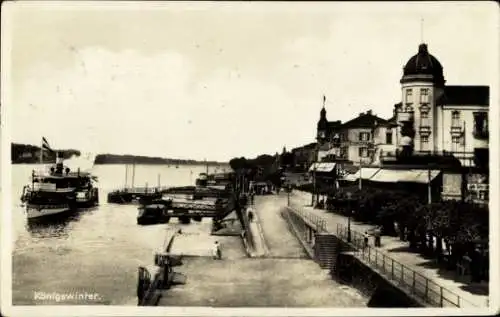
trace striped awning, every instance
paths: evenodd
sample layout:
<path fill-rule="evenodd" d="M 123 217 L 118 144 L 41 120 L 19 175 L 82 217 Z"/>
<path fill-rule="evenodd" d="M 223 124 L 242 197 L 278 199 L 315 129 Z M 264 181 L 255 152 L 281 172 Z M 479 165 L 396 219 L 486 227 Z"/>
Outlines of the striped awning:
<path fill-rule="evenodd" d="M 312 171 L 319 172 L 330 172 L 334 171 L 336 164 L 337 163 L 327 162 L 315 162 L 317 163 L 313 163 L 309 169 L 309 172 L 314 172 Z"/>

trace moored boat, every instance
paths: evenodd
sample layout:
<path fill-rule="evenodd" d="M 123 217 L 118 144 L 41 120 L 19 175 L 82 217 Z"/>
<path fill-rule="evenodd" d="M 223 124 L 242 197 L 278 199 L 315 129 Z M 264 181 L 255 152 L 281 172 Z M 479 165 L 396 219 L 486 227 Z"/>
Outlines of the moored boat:
<path fill-rule="evenodd" d="M 26 186 L 23 190 L 22 200 L 26 205 L 27 218 L 32 219 L 75 211 L 78 208 L 84 208 L 94 206 L 98 204 L 98 190 L 94 183 L 97 179 L 89 173 L 83 173 L 79 171 L 72 172 L 69 167 L 63 165 L 62 157 L 58 157 L 58 162 L 50 168 L 50 172 L 32 172 L 32 179 L 31 186 Z"/>
<path fill-rule="evenodd" d="M 76 209 L 76 200 L 75 189 L 69 186 L 69 184 L 62 179 L 51 177 L 53 175 L 40 175 L 33 172 L 32 178 L 32 187 L 28 189 L 25 196 L 27 218 L 32 219 L 37 218 L 70 212 Z"/>

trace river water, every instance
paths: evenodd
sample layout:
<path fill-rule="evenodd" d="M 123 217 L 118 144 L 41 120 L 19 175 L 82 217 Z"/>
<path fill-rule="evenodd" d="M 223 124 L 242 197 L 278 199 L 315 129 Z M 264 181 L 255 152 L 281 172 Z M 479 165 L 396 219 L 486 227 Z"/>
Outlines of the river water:
<path fill-rule="evenodd" d="M 125 206 L 106 204 L 107 192 L 125 185 L 125 171 L 128 170 L 128 185 L 131 184 L 132 167 L 123 165 L 97 165 L 92 168 L 92 173 L 99 177 L 100 205 L 95 208 L 82 211 L 63 221 L 53 222 L 35 226 L 27 224 L 24 210 L 19 201 L 23 186 L 28 183 L 34 165 L 14 165 L 12 171 L 13 184 L 12 191 L 14 207 L 12 211 L 13 219 L 13 305 L 22 305 L 43 304 L 40 293 L 77 294 L 98 294 L 94 299 L 81 302 L 77 299 L 60 301 L 60 304 L 87 304 L 136 305 L 136 287 L 138 266 L 151 266 L 154 252 L 162 247 L 166 238 L 180 225 L 175 221 L 167 225 L 141 226 L 136 225 L 137 206 Z M 159 174 L 161 186 L 174 186 L 193 185 L 199 173 L 206 172 L 206 166 L 180 166 L 136 165 L 134 182 L 135 186 L 156 186 Z M 195 235 L 209 233 L 210 219 L 199 223 L 189 224 L 189 231 Z M 223 172 L 228 166 L 211 167 L 208 172 Z M 47 304 L 58 304 L 51 300 Z"/>

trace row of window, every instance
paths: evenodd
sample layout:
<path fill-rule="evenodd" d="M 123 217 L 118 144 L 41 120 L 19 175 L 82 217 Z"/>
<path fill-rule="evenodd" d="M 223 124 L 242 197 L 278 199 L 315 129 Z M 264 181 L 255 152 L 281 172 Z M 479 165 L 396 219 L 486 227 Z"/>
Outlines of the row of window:
<path fill-rule="evenodd" d="M 430 97 L 430 89 L 428 88 L 420 88 L 420 103 L 429 103 Z M 408 104 L 414 103 L 413 102 L 413 91 L 411 88 L 407 88 L 409 89 L 406 89 L 405 103 Z"/>
<path fill-rule="evenodd" d="M 371 137 L 371 133 L 367 132 L 360 132 L 359 135 L 359 141 L 370 141 Z M 392 132 L 388 131 L 389 132 L 386 132 L 385 144 L 391 144 L 393 143 L 393 139 L 392 136 L 393 136 Z"/>
<path fill-rule="evenodd" d="M 483 112 L 474 113 L 474 129 L 475 133 L 488 133 L 488 118 L 487 113 Z M 451 127 L 462 127 L 464 123 L 460 121 L 461 115 L 459 111 L 453 111 L 451 114 Z M 421 110 L 420 117 L 421 121 L 420 126 L 430 126 L 429 113 L 426 108 L 425 110 Z"/>
<path fill-rule="evenodd" d="M 366 158 L 370 156 L 369 155 L 370 149 L 367 147 L 361 147 L 359 148 L 358 149 L 358 156 L 362 158 Z M 427 150 L 429 147 L 429 136 L 422 136 L 420 137 L 420 141 L 422 148 L 422 150 Z M 463 139 L 462 137 L 453 136 L 452 139 L 452 143 L 455 145 L 459 145 L 462 143 Z M 345 151 L 343 154 L 346 155 Z"/>
<path fill-rule="evenodd" d="M 463 137 L 457 136 L 452 136 L 452 143 L 457 144 L 459 144 L 463 139 Z M 429 143 L 429 136 L 425 135 L 421 135 L 423 136 L 420 136 L 420 142 L 423 143 Z"/>

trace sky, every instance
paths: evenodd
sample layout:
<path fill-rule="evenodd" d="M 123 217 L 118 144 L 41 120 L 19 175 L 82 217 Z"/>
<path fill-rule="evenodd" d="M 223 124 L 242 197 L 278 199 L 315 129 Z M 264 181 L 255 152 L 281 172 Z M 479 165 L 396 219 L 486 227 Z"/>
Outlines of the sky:
<path fill-rule="evenodd" d="M 53 148 L 76 148 L 85 152 L 141 155 L 226 161 L 237 156 L 254 157 L 259 154 L 281 152 L 283 146 L 291 148 L 313 142 L 324 94 L 328 119 L 346 121 L 369 109 L 386 119 L 392 115 L 393 105 L 401 100 L 400 81 L 404 64 L 416 53 L 421 42 L 427 43 L 430 51 L 443 65 L 445 78 L 450 85 L 494 85 L 498 70 L 494 61 L 498 56 L 498 8 L 494 3 L 432 2 L 357 3 L 339 2 L 280 3 L 250 2 L 229 3 L 81 2 L 2 3 L 2 64 L 8 69 L 2 91 L 8 90 L 10 97 L 1 101 L 8 109 L 12 142 L 39 144 L 44 135 Z"/>

